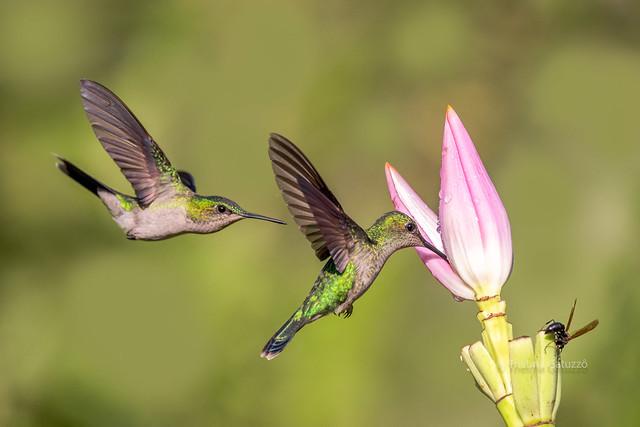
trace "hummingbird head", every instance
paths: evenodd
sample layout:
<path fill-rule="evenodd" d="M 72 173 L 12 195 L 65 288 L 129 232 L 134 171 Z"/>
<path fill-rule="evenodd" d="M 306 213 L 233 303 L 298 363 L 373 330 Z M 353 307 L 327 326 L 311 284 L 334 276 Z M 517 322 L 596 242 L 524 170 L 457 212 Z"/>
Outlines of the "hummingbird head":
<path fill-rule="evenodd" d="M 444 259 L 447 257 L 423 237 L 416 223 L 410 216 L 398 211 L 393 211 L 385 214 L 379 218 L 369 230 L 368 235 L 378 244 L 384 247 L 391 253 L 399 249 L 410 247 L 425 247 L 431 250 Z"/>
<path fill-rule="evenodd" d="M 278 219 L 265 216 L 249 212 L 242 208 L 235 202 L 227 198 L 216 196 L 204 197 L 206 206 L 202 211 L 201 218 L 204 223 L 208 224 L 208 228 L 217 231 L 222 229 L 240 220 L 248 218 L 262 220 L 282 224 L 286 223 Z"/>

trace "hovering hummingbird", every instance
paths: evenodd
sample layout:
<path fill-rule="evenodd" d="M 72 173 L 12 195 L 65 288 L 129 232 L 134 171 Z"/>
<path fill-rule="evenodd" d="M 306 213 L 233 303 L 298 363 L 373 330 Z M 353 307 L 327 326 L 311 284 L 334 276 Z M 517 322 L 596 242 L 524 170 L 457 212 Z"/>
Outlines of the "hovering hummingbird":
<path fill-rule="evenodd" d="M 266 344 L 260 356 L 269 360 L 279 355 L 297 332 L 306 325 L 330 313 L 348 317 L 352 314 L 354 302 L 367 291 L 389 257 L 397 250 L 407 247 L 424 246 L 443 258 L 446 256 L 422 237 L 413 219 L 403 213 L 396 211 L 386 213 L 376 220 L 366 231 L 358 225 L 345 213 L 340 204 L 306 156 L 290 141 L 278 134 L 272 134 L 269 141 L 269 154 L 276 180 L 290 211 L 299 227 L 311 243 L 319 260 L 329 259 L 319 274 L 310 292 L 302 304 Z"/>
<path fill-rule="evenodd" d="M 57 167 L 64 173 L 93 193 L 102 200 L 115 221 L 130 240 L 161 240 L 185 233 L 196 233 L 203 234 L 216 232 L 244 218 L 251 218 L 285 224 L 280 220 L 248 212 L 232 200 L 219 196 L 205 196 L 197 194 L 194 179 L 188 172 L 176 170 L 159 147 L 130 110 L 113 92 L 98 83 L 88 80 L 81 80 L 81 95 L 84 108 L 95 135 L 135 190 L 135 196 L 129 196 L 114 190 L 96 180 L 65 159 L 58 157 Z"/>

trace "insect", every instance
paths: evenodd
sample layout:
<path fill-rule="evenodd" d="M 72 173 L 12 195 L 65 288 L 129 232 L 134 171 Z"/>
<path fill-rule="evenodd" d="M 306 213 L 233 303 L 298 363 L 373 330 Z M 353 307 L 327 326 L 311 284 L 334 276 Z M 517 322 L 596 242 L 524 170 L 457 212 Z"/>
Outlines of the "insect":
<path fill-rule="evenodd" d="M 569 341 L 587 333 L 596 328 L 599 323 L 597 319 L 592 321 L 585 326 L 572 333 L 568 332 L 571 325 L 577 301 L 576 299 L 571 310 L 569 318 L 566 326 L 560 322 L 554 320 L 550 320 L 543 329 L 544 333 L 554 334 L 554 341 L 557 348 L 558 352 L 562 351 Z"/>

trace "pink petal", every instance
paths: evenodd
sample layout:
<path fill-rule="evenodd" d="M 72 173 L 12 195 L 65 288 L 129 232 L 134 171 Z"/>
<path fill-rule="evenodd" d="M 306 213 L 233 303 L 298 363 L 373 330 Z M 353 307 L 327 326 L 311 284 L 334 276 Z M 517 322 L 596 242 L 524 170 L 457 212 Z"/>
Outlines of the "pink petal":
<path fill-rule="evenodd" d="M 451 264 L 463 280 L 476 290 L 476 296 L 494 295 L 499 293 L 511 270 L 513 256 L 509 221 L 506 212 L 494 186 L 483 165 L 472 141 L 455 111 L 450 106 L 447 111 L 444 131 L 441 174 L 440 217 L 443 243 Z"/>
<path fill-rule="evenodd" d="M 385 170 L 388 188 L 393 202 L 396 209 L 409 215 L 415 220 L 420 229 L 422 235 L 431 243 L 439 249 L 443 250 L 442 242 L 438 228 L 438 220 L 437 216 L 416 193 L 392 165 L 386 162 Z"/>
<path fill-rule="evenodd" d="M 444 250 L 438 228 L 438 220 L 436 215 L 424 202 L 396 170 L 387 162 L 385 169 L 388 188 L 393 202 L 396 209 L 412 217 L 416 222 L 423 237 L 439 249 Z M 475 299 L 474 291 L 463 282 L 461 278 L 454 272 L 448 262 L 444 260 L 426 248 L 418 247 L 416 251 L 421 259 L 437 280 L 442 284 L 453 294 L 456 299 Z"/>

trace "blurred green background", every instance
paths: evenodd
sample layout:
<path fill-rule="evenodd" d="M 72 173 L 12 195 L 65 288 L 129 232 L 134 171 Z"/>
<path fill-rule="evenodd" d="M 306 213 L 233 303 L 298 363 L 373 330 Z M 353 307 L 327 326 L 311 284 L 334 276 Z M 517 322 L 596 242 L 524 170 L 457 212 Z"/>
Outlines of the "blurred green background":
<path fill-rule="evenodd" d="M 384 161 L 390 161 L 434 208 L 437 204 L 441 135 L 446 104 L 453 104 L 471 133 L 511 216 L 516 264 L 504 293 L 516 334 L 532 334 L 552 317 L 564 321 L 577 296 L 576 327 L 598 317 L 602 324 L 595 332 L 568 345 L 565 360 L 588 360 L 588 369 L 564 374 L 560 426 L 639 425 L 638 359 L 640 215 L 640 4 L 631 0 L 480 2 L 206 1 L 162 2 L 10 1 L 0 3 L 0 139 L 2 203 L 0 209 L 0 426 L 499 426 L 497 411 L 475 388 L 459 357 L 459 348 L 480 338 L 473 303 L 455 303 L 408 249 L 395 255 L 348 320 L 331 317 L 305 329 L 281 357 L 269 363 L 257 357 L 263 344 L 305 296 L 321 264 L 291 220 L 272 177 L 266 151 L 267 133 L 277 131 L 292 138 L 309 154 L 350 215 L 365 226 L 391 207 L 384 179 Z M 109 86 L 127 102 L 177 167 L 192 171 L 202 193 L 230 196 L 248 209 L 290 220 L 287 227 L 247 220 L 215 235 L 182 237 L 155 243 L 127 241 L 98 200 L 56 170 L 51 152 L 62 154 L 114 188 L 132 191 L 95 138 L 80 106 L 78 79 L 91 78 Z"/>

